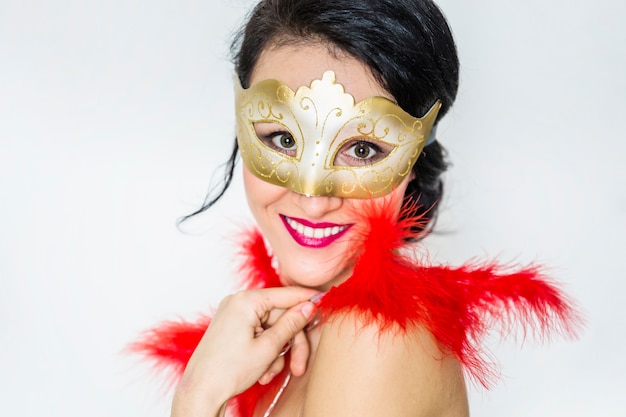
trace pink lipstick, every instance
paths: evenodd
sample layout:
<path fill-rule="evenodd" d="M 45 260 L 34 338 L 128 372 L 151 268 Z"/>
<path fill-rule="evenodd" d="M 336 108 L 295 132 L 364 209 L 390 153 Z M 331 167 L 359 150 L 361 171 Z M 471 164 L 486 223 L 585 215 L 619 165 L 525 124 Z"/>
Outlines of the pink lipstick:
<path fill-rule="evenodd" d="M 341 225 L 327 222 L 319 223 L 313 223 L 304 219 L 293 218 L 281 215 L 281 218 L 286 228 L 294 240 L 301 246 L 312 248 L 321 248 L 326 247 L 345 234 L 352 224 L 346 225 Z"/>

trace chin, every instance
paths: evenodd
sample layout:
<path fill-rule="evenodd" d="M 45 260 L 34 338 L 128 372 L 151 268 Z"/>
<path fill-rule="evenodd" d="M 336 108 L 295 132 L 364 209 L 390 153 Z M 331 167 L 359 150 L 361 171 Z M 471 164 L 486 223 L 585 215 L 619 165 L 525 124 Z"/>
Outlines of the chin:
<path fill-rule="evenodd" d="M 295 271 L 289 268 L 281 269 L 280 279 L 284 286 L 297 286 L 310 288 L 325 291 L 347 279 L 348 271 L 338 265 L 333 265 L 332 269 L 322 270 L 317 263 L 305 267 L 301 265 L 296 265 Z"/>
<path fill-rule="evenodd" d="M 349 275 L 349 271 L 346 266 L 347 254 L 349 250 L 349 240 L 345 237 L 326 248 L 307 248 L 297 244 L 289 238 L 285 241 L 278 241 L 276 246 L 277 250 L 274 254 L 277 260 L 281 283 L 286 286 L 298 286 L 317 289 L 324 291 L 344 281 Z"/>

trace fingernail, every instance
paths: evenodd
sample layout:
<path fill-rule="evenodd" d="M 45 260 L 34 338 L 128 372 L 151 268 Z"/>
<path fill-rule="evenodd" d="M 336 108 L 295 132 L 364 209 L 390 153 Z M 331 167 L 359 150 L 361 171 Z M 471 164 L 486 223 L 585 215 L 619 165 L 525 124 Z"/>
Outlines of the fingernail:
<path fill-rule="evenodd" d="M 258 381 L 260 385 L 265 385 L 269 383 L 274 378 L 275 374 L 274 373 L 270 373 L 265 375 Z"/>
<path fill-rule="evenodd" d="M 301 310 L 302 314 L 308 319 L 311 315 L 313 311 L 314 307 L 314 305 L 313 304 L 309 302 L 304 305 Z"/>
<path fill-rule="evenodd" d="M 325 296 L 327 292 L 321 292 L 312 297 L 312 298 L 309 300 L 315 304 L 319 303 L 320 300 Z"/>

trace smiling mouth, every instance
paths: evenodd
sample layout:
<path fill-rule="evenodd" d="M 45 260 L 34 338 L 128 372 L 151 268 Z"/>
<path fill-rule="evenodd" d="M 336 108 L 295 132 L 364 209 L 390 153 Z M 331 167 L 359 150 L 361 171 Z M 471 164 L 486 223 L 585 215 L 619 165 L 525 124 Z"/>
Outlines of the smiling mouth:
<path fill-rule="evenodd" d="M 295 241 L 302 246 L 313 248 L 320 248 L 328 246 L 340 237 L 345 234 L 352 225 L 343 225 L 328 223 L 321 223 L 315 224 L 302 219 L 291 218 L 281 214 L 281 218 L 287 230 Z"/>

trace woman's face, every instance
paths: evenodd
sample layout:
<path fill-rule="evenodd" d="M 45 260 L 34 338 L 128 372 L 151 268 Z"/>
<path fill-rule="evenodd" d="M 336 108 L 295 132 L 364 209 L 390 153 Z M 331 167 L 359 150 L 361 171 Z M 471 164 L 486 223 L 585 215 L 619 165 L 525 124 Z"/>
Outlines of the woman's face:
<path fill-rule="evenodd" d="M 271 184 L 256 177 L 242 163 L 246 196 L 252 213 L 278 260 L 280 277 L 283 285 L 297 285 L 326 290 L 348 278 L 350 271 L 345 270 L 345 260 L 351 248 L 352 235 L 359 226 L 353 214 L 364 200 L 319 196 L 308 197 L 286 188 Z M 309 86 L 312 80 L 319 79 L 326 70 L 335 71 L 336 79 L 357 102 L 369 97 L 380 96 L 394 100 L 376 81 L 366 66 L 354 58 L 339 54 L 331 54 L 326 45 L 315 43 L 310 44 L 288 45 L 267 49 L 262 52 L 251 76 L 250 85 L 266 79 L 273 79 L 281 81 L 294 91 L 301 86 Z M 266 122 L 255 127 L 258 137 L 272 133 L 276 128 Z M 391 194 L 403 195 L 411 178 L 407 177 Z M 363 150 L 351 148 L 343 154 L 346 162 L 354 156 L 362 155 Z M 284 138 L 274 137 L 279 141 Z"/>

